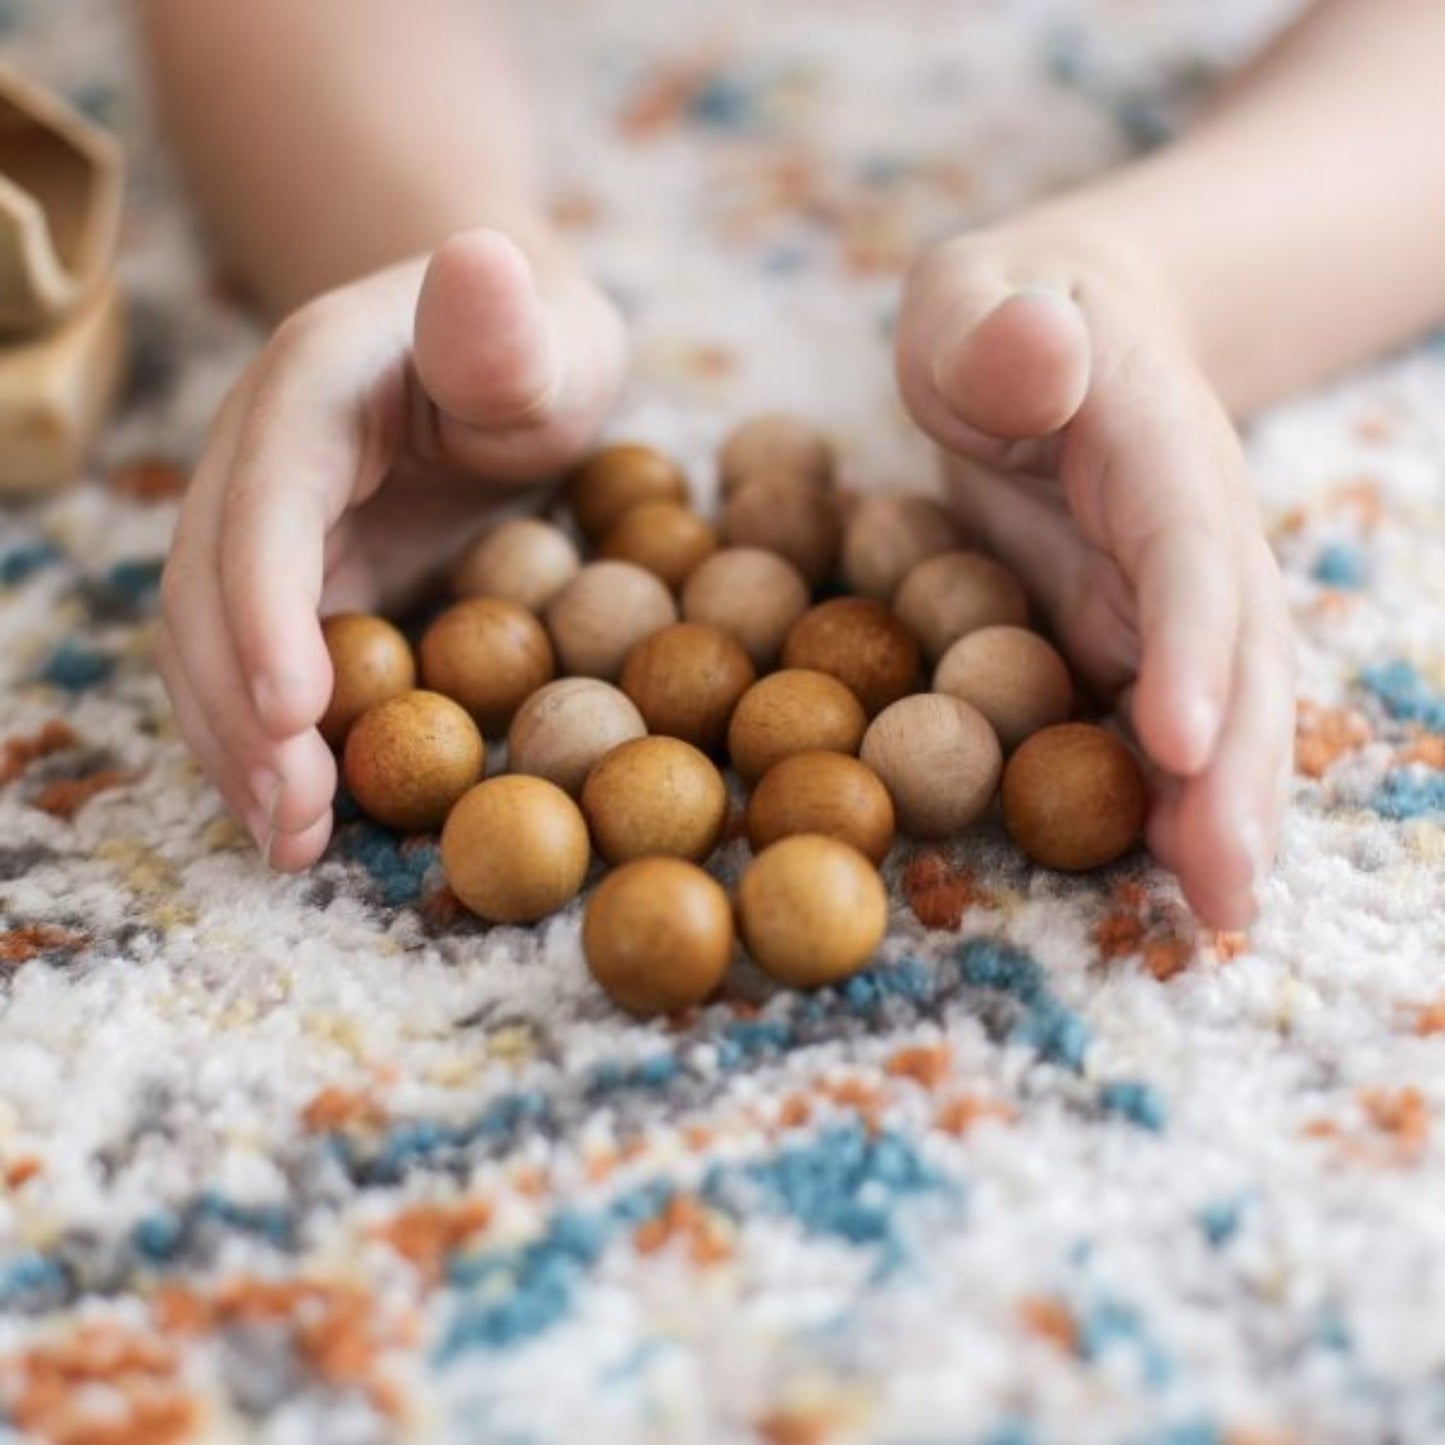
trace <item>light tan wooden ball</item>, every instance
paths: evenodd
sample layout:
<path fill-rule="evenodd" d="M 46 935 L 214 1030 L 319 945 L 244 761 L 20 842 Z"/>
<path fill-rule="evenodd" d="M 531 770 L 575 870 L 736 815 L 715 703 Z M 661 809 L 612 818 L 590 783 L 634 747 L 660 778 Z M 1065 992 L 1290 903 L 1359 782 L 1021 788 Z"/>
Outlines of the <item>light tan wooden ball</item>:
<path fill-rule="evenodd" d="M 862 704 L 846 685 L 827 673 L 806 669 L 784 669 L 760 679 L 744 694 L 735 708 L 728 732 L 728 752 L 736 773 L 749 786 L 783 759 L 799 752 L 823 750 L 856 755 L 868 723 Z"/>
<path fill-rule="evenodd" d="M 819 587 L 831 576 L 836 563 L 842 530 L 835 507 L 827 493 L 811 488 L 799 488 L 783 481 L 759 479 L 740 487 L 728 501 L 722 516 L 721 532 L 730 547 L 755 547 L 776 553 L 793 565 L 811 587 Z"/>
<path fill-rule="evenodd" d="M 601 561 L 587 564 L 549 605 L 545 617 L 564 673 L 616 680 L 628 653 L 641 639 L 677 620 L 676 603 L 666 585 L 648 571 L 629 562 Z"/>
<path fill-rule="evenodd" d="M 888 915 L 887 893 L 879 873 L 863 854 L 834 838 L 805 834 L 782 839 L 765 850 L 748 867 L 737 890 L 736 909 L 741 939 L 756 963 L 772 976 L 794 987 L 816 987 L 839 981 L 858 971 L 870 960 L 885 935 Z"/>
<path fill-rule="evenodd" d="M 887 788 L 871 769 L 854 757 L 827 750 L 795 753 L 776 764 L 758 781 L 747 804 L 746 823 L 749 844 L 758 853 L 783 837 L 807 833 L 834 837 L 852 846 L 876 864 L 880 864 L 894 842 L 895 813 Z"/>
<path fill-rule="evenodd" d="M 619 686 L 638 708 L 650 732 L 679 738 L 709 752 L 721 748 L 736 704 L 756 679 L 755 669 L 741 645 L 725 631 L 705 624 L 680 621 L 653 633 L 635 646 L 624 663 Z"/>
<path fill-rule="evenodd" d="M 759 479 L 776 479 L 824 489 L 831 484 L 834 468 L 833 446 L 817 428 L 798 417 L 782 414 L 761 414 L 742 423 L 726 436 L 718 453 L 719 493 L 726 499 L 748 482 Z"/>
<path fill-rule="evenodd" d="M 545 779 L 520 775 L 504 775 L 476 785 L 457 803 L 447 818 L 440 840 L 441 861 L 448 886 L 464 906 L 490 922 L 509 924 L 533 922 L 563 907 L 579 893 L 591 858 L 586 824 L 574 800 Z"/>
<path fill-rule="evenodd" d="M 567 480 L 566 495 L 580 530 L 590 539 L 597 540 L 629 509 L 643 503 L 660 501 L 686 503 L 688 495 L 687 480 L 678 462 L 655 448 L 635 443 L 623 443 L 603 447 L 578 465 Z"/>
<path fill-rule="evenodd" d="M 418 648 L 424 685 L 461 703 L 487 736 L 503 733 L 519 705 L 555 675 L 555 657 L 546 631 L 534 615 L 518 604 L 491 597 L 473 597 L 457 603 L 442 612 L 425 631 Z"/>
<path fill-rule="evenodd" d="M 424 832 L 439 827 L 453 806 L 482 775 L 486 750 L 481 734 L 467 711 L 452 700 L 432 691 L 412 690 L 382 701 L 366 711 L 348 731 L 341 770 L 348 789 L 363 812 L 379 823 L 406 832 Z"/>
<path fill-rule="evenodd" d="M 933 687 L 975 706 L 991 722 L 1006 752 L 1010 752 L 1035 731 L 1065 721 L 1073 709 L 1074 687 L 1066 662 L 1045 639 L 1025 628 L 1006 625 L 981 628 L 962 636 L 945 652 L 934 674 Z"/>
<path fill-rule="evenodd" d="M 807 585 L 796 568 L 778 554 L 755 547 L 729 547 L 705 559 L 688 578 L 680 599 L 683 618 L 723 628 L 740 642 L 759 670 L 775 662 L 790 627 L 807 609 L 810 601 Z"/>
<path fill-rule="evenodd" d="M 861 497 L 853 508 L 843 537 L 841 576 L 855 593 L 890 600 L 912 568 L 925 559 L 958 547 L 959 529 L 943 504 L 926 495 L 906 493 L 884 493 Z"/>
<path fill-rule="evenodd" d="M 927 693 L 904 698 L 877 715 L 863 741 L 859 757 L 881 777 L 893 801 L 899 828 L 918 839 L 940 839 L 965 829 L 986 810 L 995 793 L 1002 768 L 1001 748 L 992 727 L 978 709 L 945 694 Z"/>
<path fill-rule="evenodd" d="M 963 550 L 945 552 L 923 560 L 911 570 L 893 598 L 893 609 L 920 641 L 929 660 L 936 662 L 954 641 L 972 631 L 995 625 L 1026 625 L 1029 615 L 1028 599 L 1016 576 L 1003 564 L 984 554 Z"/>
<path fill-rule="evenodd" d="M 609 863 L 618 864 L 643 856 L 674 856 L 700 862 L 712 852 L 727 820 L 728 793 L 720 772 L 701 751 L 680 739 L 658 736 L 630 740 L 609 751 L 592 769 L 583 787 L 580 801 L 598 851 Z"/>
<path fill-rule="evenodd" d="M 524 703 L 514 717 L 508 735 L 508 763 L 511 771 L 546 778 L 574 797 L 579 794 L 589 771 L 601 757 L 620 743 L 647 734 L 646 724 L 632 701 L 616 687 L 593 678 L 563 678 L 543 686 Z"/>
<path fill-rule="evenodd" d="M 340 748 L 351 726 L 369 707 L 414 688 L 416 677 L 412 648 L 403 634 L 385 619 L 367 614 L 341 613 L 325 618 L 320 625 L 333 669 L 332 695 L 318 727 L 323 737 L 333 748 Z"/>
<path fill-rule="evenodd" d="M 731 958 L 735 938 L 731 905 L 723 888 L 698 866 L 677 858 L 649 857 L 629 862 L 605 876 L 588 901 L 582 932 L 583 953 L 593 977 L 618 1005 L 639 1016 L 666 1014 L 704 1003 L 722 982 Z"/>
<path fill-rule="evenodd" d="M 1024 853 L 1041 865 L 1070 872 L 1103 867 L 1125 854 L 1138 842 L 1147 814 L 1148 792 L 1142 769 L 1130 748 L 1113 733 L 1091 724 L 1065 723 L 1039 731 L 1022 743 L 1008 763 L 1000 795 L 1005 829 Z"/>
<path fill-rule="evenodd" d="M 489 596 L 509 601 L 539 614 L 576 574 L 582 565 L 576 546 L 562 529 L 534 517 L 512 518 L 488 530 L 467 548 L 451 571 L 452 589 L 458 597 Z"/>
<path fill-rule="evenodd" d="M 814 607 L 794 624 L 786 639 L 782 656 L 785 667 L 822 671 L 839 679 L 856 694 L 870 718 L 918 686 L 921 662 L 918 645 L 908 628 L 881 602 L 873 598 L 838 597 Z"/>
<path fill-rule="evenodd" d="M 604 534 L 598 549 L 599 557 L 632 562 L 650 571 L 674 591 L 680 589 L 697 567 L 718 549 L 718 533 L 707 521 L 689 507 L 674 502 L 648 502 L 629 509 Z"/>

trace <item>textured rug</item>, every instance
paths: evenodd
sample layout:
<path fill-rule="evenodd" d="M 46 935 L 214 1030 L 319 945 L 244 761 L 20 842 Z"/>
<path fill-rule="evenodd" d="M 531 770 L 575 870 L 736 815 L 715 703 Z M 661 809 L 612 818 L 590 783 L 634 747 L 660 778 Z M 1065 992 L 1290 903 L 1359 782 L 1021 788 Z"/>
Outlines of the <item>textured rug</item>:
<path fill-rule="evenodd" d="M 583 970 L 576 909 L 534 930 L 484 929 L 447 906 L 432 844 L 343 820 L 327 858 L 305 877 L 270 877 L 179 745 L 150 656 L 157 581 L 181 479 L 219 392 L 259 339 L 203 264 L 143 113 L 118 20 L 104 0 L 4 0 L 3 49 L 126 135 L 135 161 L 122 267 L 137 319 L 132 390 L 85 486 L 0 515 L 0 1433 L 97 1445 L 254 1438 L 275 1442 L 635 1440 L 922 1445 L 1238 1445 L 1445 1439 L 1445 822 L 1445 347 L 1430 344 L 1259 421 L 1249 446 L 1300 628 L 1303 672 L 1295 804 L 1262 919 L 1246 939 L 1196 932 L 1170 879 L 1141 859 L 1079 882 L 1028 870 L 990 828 L 939 851 L 894 853 L 892 929 L 876 965 L 841 988 L 799 996 L 740 969 L 720 1002 L 672 1024 L 635 1025 L 610 1008 Z M 892 400 L 886 334 L 901 269 L 915 245 L 1109 163 L 1169 133 L 1212 74 L 1247 52 L 1284 13 L 1278 4 L 935 0 L 698 7 L 563 0 L 528 9 L 561 166 L 556 204 L 637 328 L 637 376 L 615 430 L 678 450 L 708 494 L 710 449 L 731 420 L 763 405 L 793 407 L 834 429 L 856 484 L 919 483 L 932 464 Z"/>

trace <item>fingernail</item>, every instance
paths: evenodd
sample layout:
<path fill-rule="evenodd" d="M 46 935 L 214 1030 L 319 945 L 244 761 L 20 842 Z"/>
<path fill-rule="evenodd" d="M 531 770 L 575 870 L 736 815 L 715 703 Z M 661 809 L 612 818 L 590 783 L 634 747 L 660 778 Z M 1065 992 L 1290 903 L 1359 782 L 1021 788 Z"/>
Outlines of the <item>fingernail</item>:
<path fill-rule="evenodd" d="M 936 390 L 946 390 L 947 378 L 956 372 L 963 356 L 973 341 L 975 334 L 987 319 L 1011 302 L 1021 298 L 1042 300 L 1057 307 L 1074 311 L 1078 306 L 1066 288 L 1045 283 L 1035 282 L 1014 288 L 968 330 L 944 345 L 935 353 L 932 380 Z"/>

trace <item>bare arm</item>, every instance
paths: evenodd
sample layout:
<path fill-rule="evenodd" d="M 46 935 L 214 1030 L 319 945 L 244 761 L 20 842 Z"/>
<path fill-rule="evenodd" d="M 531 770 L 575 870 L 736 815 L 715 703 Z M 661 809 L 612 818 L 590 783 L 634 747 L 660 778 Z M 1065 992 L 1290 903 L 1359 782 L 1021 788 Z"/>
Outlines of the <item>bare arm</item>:
<path fill-rule="evenodd" d="M 531 251 L 551 245 L 541 224 L 536 171 L 519 77 L 499 5 L 483 0 L 426 0 L 413 4 L 368 0 L 140 0 L 143 30 L 168 128 L 214 233 L 241 277 L 271 309 L 283 311 L 324 290 L 407 256 L 427 251 L 451 234 L 483 224 L 505 230 Z"/>
<path fill-rule="evenodd" d="M 1321 0 L 1225 90 L 1193 130 L 1175 145 L 1045 209 L 1050 219 L 1127 238 L 1176 305 L 1205 370 L 1231 411 L 1245 412 L 1445 321 L 1445 272 L 1439 242 L 1445 231 L 1445 89 L 1439 73 L 1445 54 L 1445 5 L 1428 0 Z"/>

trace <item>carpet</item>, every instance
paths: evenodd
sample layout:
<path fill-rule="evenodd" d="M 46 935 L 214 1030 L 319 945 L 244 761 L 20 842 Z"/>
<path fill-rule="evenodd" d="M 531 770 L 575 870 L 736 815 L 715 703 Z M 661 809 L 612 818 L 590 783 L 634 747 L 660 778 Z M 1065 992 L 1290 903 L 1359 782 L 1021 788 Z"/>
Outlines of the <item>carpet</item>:
<path fill-rule="evenodd" d="M 1076 881 L 1029 869 L 990 826 L 943 848 L 894 851 L 891 931 L 873 967 L 839 988 L 793 994 L 740 967 L 721 1000 L 685 1018 L 639 1026 L 611 1008 L 582 967 L 576 908 L 534 929 L 484 928 L 448 904 L 434 847 L 344 816 L 327 857 L 303 877 L 269 876 L 180 745 L 151 661 L 156 588 L 179 489 L 219 393 L 261 338 L 207 266 L 142 105 L 122 23 L 103 0 L 4 0 L 4 52 L 127 136 L 133 162 L 121 267 L 136 321 L 130 392 L 83 486 L 0 515 L 0 1437 L 114 1445 L 194 1439 L 283 1442 L 624 1440 L 923 1445 L 1240 1445 L 1445 1439 L 1445 794 L 1445 345 L 1428 343 L 1259 419 L 1248 448 L 1300 631 L 1302 687 L 1294 806 L 1260 921 L 1245 938 L 1196 930 L 1169 878 L 1142 858 Z M 613 431 L 675 449 L 707 497 L 712 447 L 732 420 L 765 406 L 796 409 L 830 427 L 858 486 L 926 484 L 933 462 L 893 399 L 886 338 L 901 271 L 914 247 L 1166 137 L 1212 76 L 1257 45 L 1288 8 L 1277 4 L 939 0 L 720 7 L 560 0 L 527 10 L 558 167 L 556 210 L 628 313 L 637 337 L 635 375 Z"/>

